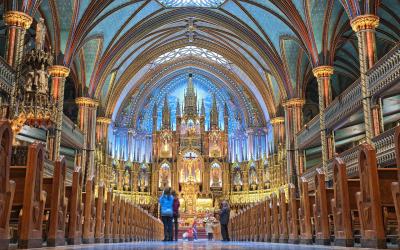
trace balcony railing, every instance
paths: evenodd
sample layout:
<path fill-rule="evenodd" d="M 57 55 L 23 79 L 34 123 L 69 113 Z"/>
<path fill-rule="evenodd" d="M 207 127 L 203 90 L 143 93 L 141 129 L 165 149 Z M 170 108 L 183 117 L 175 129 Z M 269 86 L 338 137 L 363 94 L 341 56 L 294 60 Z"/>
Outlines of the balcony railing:
<path fill-rule="evenodd" d="M 377 150 L 377 162 L 378 166 L 383 167 L 384 167 L 391 164 L 395 164 L 395 133 L 396 127 L 391 129 L 390 129 L 379 135 L 373 138 L 372 141 L 374 142 L 376 150 Z"/>
<path fill-rule="evenodd" d="M 333 101 L 325 110 L 325 122 L 327 128 L 332 127 L 338 122 L 352 114 L 361 107 L 362 103 L 362 97 L 360 81 L 359 79 L 352 84 Z"/>
<path fill-rule="evenodd" d="M 14 71 L 1 56 L 0 58 L 0 89 L 1 89 L 9 94 L 11 94 L 12 89 L 12 85 L 15 81 L 15 73 Z"/>
<path fill-rule="evenodd" d="M 396 80 L 400 78 L 400 42 L 388 53 L 383 57 L 371 68 L 367 74 L 367 86 L 371 96 L 378 94 L 391 86 L 391 85 L 396 83 Z"/>
<path fill-rule="evenodd" d="M 377 136 L 372 139 L 375 145 L 377 157 L 377 161 L 378 167 L 385 167 L 389 165 L 395 164 L 395 131 L 397 127 L 395 127 Z M 358 157 L 360 146 L 356 146 L 338 155 L 346 164 L 348 177 L 354 177 L 358 175 Z M 301 176 L 309 180 L 309 188 L 312 189 L 314 188 L 314 177 L 316 172 L 316 168 L 323 167 L 320 165 L 309 169 Z M 333 177 L 333 158 L 328 161 L 328 180 L 331 180 Z"/>
<path fill-rule="evenodd" d="M 319 132 L 320 132 L 320 128 L 319 115 L 317 115 L 311 120 L 306 124 L 302 130 L 297 133 L 297 145 L 299 148 L 303 148 L 303 146 L 308 145 L 316 138 L 318 138 Z"/>

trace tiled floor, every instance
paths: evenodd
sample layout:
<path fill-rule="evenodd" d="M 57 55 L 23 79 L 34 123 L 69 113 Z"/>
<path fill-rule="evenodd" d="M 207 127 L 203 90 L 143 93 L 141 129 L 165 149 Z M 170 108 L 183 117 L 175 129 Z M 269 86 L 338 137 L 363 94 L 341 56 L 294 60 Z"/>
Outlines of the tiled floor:
<path fill-rule="evenodd" d="M 335 249 L 346 249 L 342 247 L 305 246 L 307 245 L 276 244 L 257 242 L 223 242 L 217 241 L 209 242 L 205 240 L 200 240 L 193 242 L 182 241 L 174 242 L 136 242 L 130 243 L 108 244 L 82 245 L 76 246 L 72 246 L 58 247 L 57 250 L 81 249 L 82 250 L 115 250 L 148 249 L 165 250 L 184 249 L 188 249 L 221 250 L 244 249 L 255 249 L 278 250 L 315 250 L 322 249 L 320 250 Z M 41 248 L 48 250 L 54 250 L 54 248 Z M 349 248 L 355 250 L 360 248 Z"/>

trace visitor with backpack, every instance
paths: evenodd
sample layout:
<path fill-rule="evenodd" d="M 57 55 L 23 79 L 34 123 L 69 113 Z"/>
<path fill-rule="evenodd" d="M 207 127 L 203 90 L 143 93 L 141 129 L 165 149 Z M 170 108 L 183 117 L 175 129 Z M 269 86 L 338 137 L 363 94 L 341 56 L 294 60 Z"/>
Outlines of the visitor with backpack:
<path fill-rule="evenodd" d="M 171 189 L 172 188 L 169 187 L 165 188 L 159 200 L 161 217 L 164 227 L 164 240 L 162 241 L 172 241 L 172 233 L 173 205 L 174 199 L 171 193 Z"/>

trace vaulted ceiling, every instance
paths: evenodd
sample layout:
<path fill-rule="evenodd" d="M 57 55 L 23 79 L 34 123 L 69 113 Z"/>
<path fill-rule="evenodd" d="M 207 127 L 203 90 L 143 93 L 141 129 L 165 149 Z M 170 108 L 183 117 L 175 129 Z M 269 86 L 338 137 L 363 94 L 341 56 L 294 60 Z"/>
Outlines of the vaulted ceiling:
<path fill-rule="evenodd" d="M 335 70 L 332 85 L 334 96 L 338 94 L 359 77 L 357 45 L 357 40 L 348 20 L 362 14 L 377 14 L 381 18 L 377 33 L 378 53 L 380 57 L 400 39 L 400 0 L 240 0 L 193 0 L 189 1 L 175 0 L 32 0 L 15 1 L 5 0 L 4 9 L 17 9 L 33 16 L 37 20 L 44 18 L 48 31 L 47 44 L 59 54 L 59 62 L 73 69 L 71 76 L 78 94 L 101 100 L 101 114 L 116 119 L 130 107 L 130 117 L 135 120 L 125 123 L 134 125 L 139 116 L 137 114 L 151 98 L 152 103 L 160 99 L 162 95 L 154 95 L 154 86 L 170 86 L 167 80 L 184 73 L 184 69 L 195 70 L 215 85 L 220 91 L 221 101 L 231 100 L 231 110 L 243 110 L 242 117 L 248 126 L 265 124 L 269 118 L 280 113 L 282 100 L 296 97 L 305 98 L 307 104 L 317 106 L 316 82 L 311 72 L 312 68 L 319 65 L 333 65 Z M 192 55 L 180 56 L 157 65 L 157 60 L 168 53 L 188 46 L 205 49 L 226 60 L 226 64 L 209 57 Z M 134 106 L 130 101 L 134 97 L 139 100 Z M 34 30 L 28 32 L 33 35 Z"/>

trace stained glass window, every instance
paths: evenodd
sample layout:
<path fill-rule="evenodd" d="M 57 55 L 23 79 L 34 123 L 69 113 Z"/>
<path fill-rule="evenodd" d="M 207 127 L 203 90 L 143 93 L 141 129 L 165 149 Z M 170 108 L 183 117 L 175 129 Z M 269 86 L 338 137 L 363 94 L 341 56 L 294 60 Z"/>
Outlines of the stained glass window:
<path fill-rule="evenodd" d="M 201 48 L 194 46 L 187 46 L 185 47 L 176 49 L 172 51 L 166 53 L 157 58 L 153 63 L 156 65 L 165 63 L 183 56 L 194 56 L 206 58 L 219 64 L 229 67 L 229 61 L 222 56 L 214 52 L 210 51 L 207 49 Z"/>
<path fill-rule="evenodd" d="M 215 8 L 221 5 L 225 0 L 159 0 L 159 2 L 168 7 L 204 7 Z"/>

